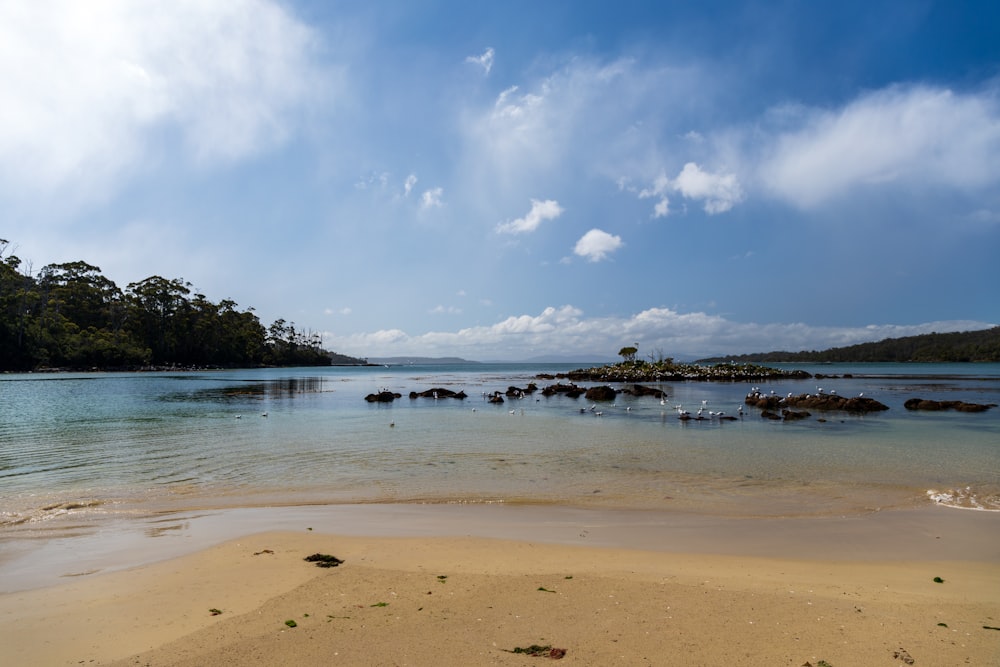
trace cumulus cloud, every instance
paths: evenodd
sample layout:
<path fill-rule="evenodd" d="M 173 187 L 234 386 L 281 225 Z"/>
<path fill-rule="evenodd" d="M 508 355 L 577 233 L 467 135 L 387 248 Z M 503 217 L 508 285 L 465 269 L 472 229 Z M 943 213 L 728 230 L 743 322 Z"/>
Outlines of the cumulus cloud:
<path fill-rule="evenodd" d="M 608 254 L 615 251 L 621 247 L 623 243 L 620 237 L 595 228 L 589 231 L 578 240 L 574 248 L 574 253 L 592 262 L 600 261 L 606 258 Z"/>
<path fill-rule="evenodd" d="M 160 2 L 140 12 L 130 0 L 108 0 L 97 4 L 58 0 L 50 2 L 0 4 L 0 87 L 5 93 L 0 110 L 0 172 L 8 185 L 49 193 L 71 185 L 93 189 L 110 188 L 146 157 L 154 143 L 175 134 L 190 159 L 208 164 L 241 160 L 280 145 L 296 132 L 302 116 L 322 87 L 316 61 L 316 36 L 280 4 L 271 0 Z"/>
<path fill-rule="evenodd" d="M 906 187 L 940 187 L 969 190 L 1000 181 L 1000 106 L 992 93 L 955 93 L 948 89 L 925 86 L 895 86 L 861 96 L 840 109 L 784 109 L 779 115 L 783 126 L 773 138 L 773 145 L 760 166 L 761 180 L 772 193 L 803 208 L 812 208 L 836 197 L 845 196 L 862 188 L 897 183 Z"/>
<path fill-rule="evenodd" d="M 696 163 L 690 162 L 683 167 L 681 172 L 674 181 L 674 187 L 682 196 L 691 199 L 704 201 L 704 210 L 710 214 L 716 214 L 728 211 L 736 204 L 743 200 L 744 194 L 734 174 L 714 174 L 704 171 Z"/>
<path fill-rule="evenodd" d="M 438 331 L 412 335 L 398 329 L 342 336 L 326 334 L 324 341 L 332 349 L 365 356 L 385 356 L 403 354 L 422 356 L 456 355 L 480 360 L 484 350 L 489 350 L 490 358 L 516 360 L 544 354 L 563 355 L 570 350 L 584 358 L 613 358 L 623 344 L 639 343 L 640 355 L 657 351 L 680 360 L 690 360 L 708 356 L 768 351 L 779 349 L 794 351 L 844 346 L 890 338 L 937 332 L 964 331 L 989 328 L 996 324 L 972 321 L 941 321 L 910 325 L 872 325 L 860 327 L 815 327 L 800 323 L 747 323 L 731 321 L 721 316 L 700 312 L 683 313 L 666 307 L 650 308 L 628 316 L 586 317 L 583 310 L 571 305 L 548 307 L 538 314 L 510 316 L 494 324 L 469 327 L 452 332 Z"/>
<path fill-rule="evenodd" d="M 422 194 L 421 203 L 421 208 L 425 209 L 441 207 L 443 204 L 442 200 L 443 194 L 443 188 L 437 187 L 426 191 Z"/>
<path fill-rule="evenodd" d="M 707 172 L 693 162 L 687 162 L 676 178 L 672 180 L 662 173 L 654 180 L 650 187 L 640 190 L 638 195 L 640 199 L 657 198 L 653 214 L 654 218 L 666 217 L 670 213 L 668 193 L 677 192 L 684 198 L 704 202 L 703 207 L 706 212 L 712 215 L 727 212 L 744 199 L 744 192 L 735 174 L 722 174 Z"/>
<path fill-rule="evenodd" d="M 554 200 L 541 200 L 531 199 L 531 209 L 524 217 L 498 224 L 495 230 L 499 233 L 517 234 L 534 232 L 542 222 L 558 218 L 565 210 Z"/>
<path fill-rule="evenodd" d="M 465 62 L 477 65 L 483 68 L 485 74 L 489 75 L 493 64 L 495 53 L 493 48 L 489 47 L 480 56 L 468 56 L 465 60 Z"/>

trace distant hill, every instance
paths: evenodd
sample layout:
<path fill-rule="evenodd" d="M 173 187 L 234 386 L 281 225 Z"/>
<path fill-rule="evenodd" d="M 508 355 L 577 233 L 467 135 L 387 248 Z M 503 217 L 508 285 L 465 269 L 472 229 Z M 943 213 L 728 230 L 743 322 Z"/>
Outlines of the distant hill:
<path fill-rule="evenodd" d="M 700 359 L 698 363 L 740 362 L 761 363 L 795 362 L 808 363 L 923 362 L 1000 362 L 1000 326 L 984 330 L 949 333 L 934 333 L 890 339 L 819 351 L 803 351 L 797 352 L 777 351 Z"/>
<path fill-rule="evenodd" d="M 460 364 L 475 364 L 479 362 L 464 359 L 456 357 L 415 357 L 388 357 L 370 358 L 368 363 L 375 364 L 402 365 L 437 365 Z"/>
<path fill-rule="evenodd" d="M 333 352 L 329 352 L 330 361 L 330 365 L 339 366 L 359 366 L 368 365 L 367 360 Z"/>

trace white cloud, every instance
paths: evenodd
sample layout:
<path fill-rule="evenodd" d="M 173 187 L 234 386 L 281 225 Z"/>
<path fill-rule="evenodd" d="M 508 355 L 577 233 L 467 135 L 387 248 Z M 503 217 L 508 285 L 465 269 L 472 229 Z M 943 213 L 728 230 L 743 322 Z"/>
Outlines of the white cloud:
<path fill-rule="evenodd" d="M 531 209 L 525 217 L 498 224 L 495 230 L 499 233 L 519 234 L 535 231 L 543 221 L 550 220 L 557 218 L 565 211 L 555 200 L 542 201 L 531 199 Z"/>
<path fill-rule="evenodd" d="M 890 338 L 937 332 L 963 331 L 988 328 L 996 324 L 972 321 L 942 321 L 911 325 L 874 325 L 859 327 L 815 327 L 800 323 L 742 323 L 702 312 L 682 313 L 669 308 L 650 308 L 626 317 L 585 317 L 583 311 L 571 305 L 547 307 L 539 315 L 510 316 L 494 324 L 470 327 L 451 332 L 435 331 L 413 336 L 397 329 L 342 336 L 326 334 L 325 344 L 335 351 L 364 356 L 414 355 L 419 356 L 460 356 L 471 359 L 483 359 L 484 350 L 488 350 L 488 358 L 517 360 L 543 354 L 578 354 L 582 357 L 613 359 L 623 343 L 639 342 L 640 356 L 657 350 L 680 361 L 709 356 L 780 350 L 796 351 L 844 346 Z"/>
<path fill-rule="evenodd" d="M 465 60 L 465 62 L 475 64 L 483 68 L 485 74 L 489 76 L 494 60 L 495 53 L 493 48 L 489 47 L 480 56 L 468 56 Z"/>
<path fill-rule="evenodd" d="M 171 141 L 175 134 L 190 159 L 208 164 L 241 160 L 280 145 L 296 132 L 302 114 L 323 88 L 315 59 L 316 36 L 281 5 L 271 0 L 194 1 L 160 2 L 139 7 L 129 0 L 108 0 L 98 3 L 57 0 L 50 2 L 0 3 L 0 89 L 5 92 L 0 111 L 0 178 L 13 191 L 23 187 L 41 193 L 74 187 L 85 198 L 100 197 L 154 153 L 156 143 Z"/>
<path fill-rule="evenodd" d="M 443 188 L 437 187 L 426 191 L 422 194 L 421 203 L 421 208 L 426 209 L 440 207 L 442 206 Z"/>
<path fill-rule="evenodd" d="M 409 196 L 413 188 L 416 184 L 418 180 L 415 174 L 409 174 L 406 179 L 404 183 L 404 192 L 405 196 Z"/>
<path fill-rule="evenodd" d="M 774 137 L 771 149 L 760 167 L 761 180 L 774 194 L 804 208 L 814 207 L 832 198 L 845 196 L 861 188 L 897 183 L 904 187 L 943 187 L 969 190 L 1000 181 L 1000 108 L 994 93 L 958 94 L 946 89 L 924 86 L 895 86 L 862 96 L 840 109 L 783 109 L 776 113 L 788 127 Z"/>
<path fill-rule="evenodd" d="M 668 192 L 676 192 L 688 199 L 704 201 L 704 211 L 713 215 L 725 212 L 744 199 L 743 190 L 734 174 L 717 174 L 704 171 L 695 162 L 687 162 L 675 179 L 671 180 L 662 172 L 654 180 L 651 186 L 638 192 L 639 199 L 657 198 L 658 202 L 654 206 L 653 218 L 665 217 L 670 213 Z"/>
<path fill-rule="evenodd" d="M 683 167 L 681 172 L 674 181 L 674 189 L 687 198 L 704 201 L 704 210 L 710 214 L 716 214 L 728 211 L 736 204 L 743 200 L 743 192 L 734 174 L 714 174 L 703 171 L 696 163 L 690 162 Z"/>
<path fill-rule="evenodd" d="M 613 235 L 599 229 L 593 229 L 584 234 L 577 242 L 574 248 L 574 253 L 579 256 L 584 257 L 593 263 L 605 259 L 608 254 L 620 248 L 624 244 L 619 236 Z"/>

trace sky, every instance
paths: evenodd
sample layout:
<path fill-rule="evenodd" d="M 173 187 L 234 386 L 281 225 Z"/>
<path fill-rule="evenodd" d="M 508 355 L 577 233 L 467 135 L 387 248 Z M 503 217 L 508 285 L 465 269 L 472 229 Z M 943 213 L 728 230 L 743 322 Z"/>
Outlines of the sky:
<path fill-rule="evenodd" d="M 623 346 L 638 345 L 638 356 L 688 360 L 711 355 L 820 349 L 906 335 L 987 328 L 1000 320 L 1000 2 L 919 0 L 703 2 L 552 0 L 538 2 L 255 0 L 0 1 L 0 234 L 28 273 L 60 262 L 87 261 L 122 288 L 153 275 L 184 280 L 214 303 L 229 298 L 268 325 L 279 318 L 322 336 L 326 348 L 358 357 L 457 356 L 472 360 L 613 359 Z"/>

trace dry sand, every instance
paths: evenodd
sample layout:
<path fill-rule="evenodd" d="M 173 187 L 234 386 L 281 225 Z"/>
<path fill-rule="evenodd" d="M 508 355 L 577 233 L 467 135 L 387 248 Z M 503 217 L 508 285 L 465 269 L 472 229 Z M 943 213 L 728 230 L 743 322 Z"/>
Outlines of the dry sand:
<path fill-rule="evenodd" d="M 959 559 L 950 550 L 901 553 L 899 558 L 857 559 L 783 558 L 780 545 L 770 557 L 593 547 L 477 537 L 378 537 L 299 531 L 250 534 L 191 554 L 131 569 L 73 579 L 61 585 L 0 595 L 0 664 L 9 665 L 538 665 L 549 659 L 513 652 L 534 645 L 566 649 L 559 665 L 779 665 L 884 666 L 1000 665 L 1000 564 L 994 559 L 997 536 L 978 534 L 977 551 Z M 344 559 L 339 567 L 321 570 L 303 558 L 318 551 Z M 994 531 L 998 517 L 961 518 L 968 531 Z"/>

